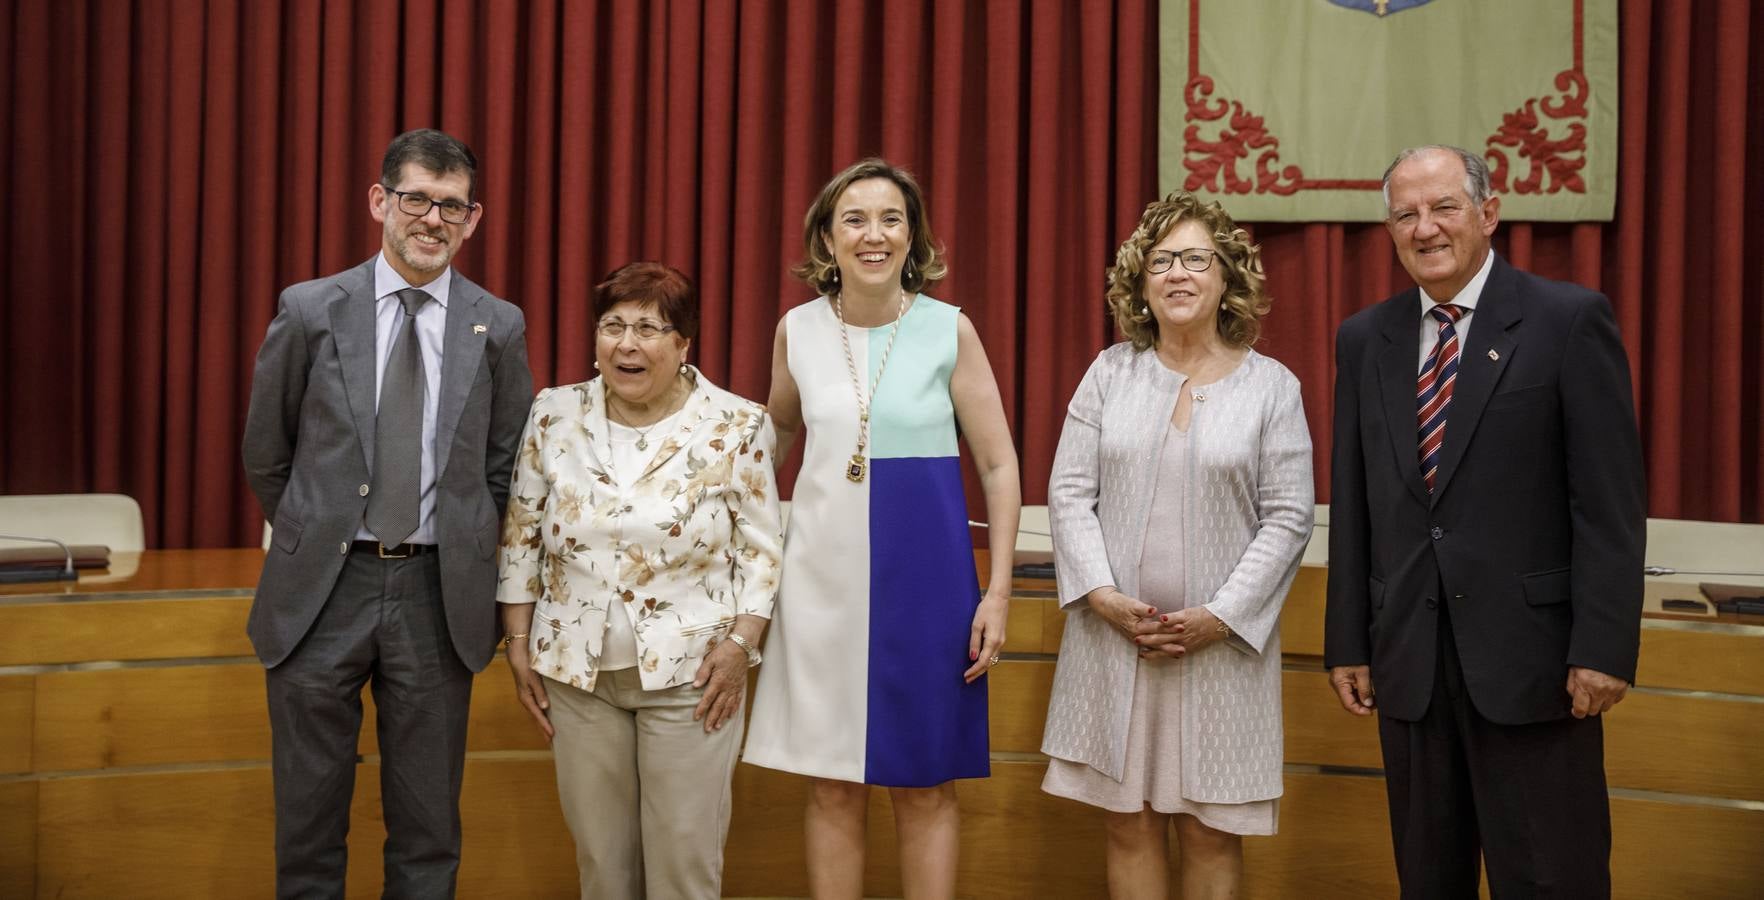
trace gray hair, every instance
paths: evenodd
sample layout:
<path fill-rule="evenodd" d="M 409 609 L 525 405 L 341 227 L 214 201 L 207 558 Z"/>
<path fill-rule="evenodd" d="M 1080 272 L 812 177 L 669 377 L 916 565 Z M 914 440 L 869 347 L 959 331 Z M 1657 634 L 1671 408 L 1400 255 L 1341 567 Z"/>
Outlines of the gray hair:
<path fill-rule="evenodd" d="M 1481 156 L 1452 145 L 1430 144 L 1402 150 L 1388 166 L 1382 177 L 1382 191 L 1384 203 L 1388 212 L 1390 208 L 1390 182 L 1394 170 L 1409 159 L 1426 153 L 1438 151 L 1450 153 L 1459 158 L 1466 172 L 1465 189 L 1471 203 L 1479 206 L 1493 195 L 1490 174 L 1487 164 Z"/>

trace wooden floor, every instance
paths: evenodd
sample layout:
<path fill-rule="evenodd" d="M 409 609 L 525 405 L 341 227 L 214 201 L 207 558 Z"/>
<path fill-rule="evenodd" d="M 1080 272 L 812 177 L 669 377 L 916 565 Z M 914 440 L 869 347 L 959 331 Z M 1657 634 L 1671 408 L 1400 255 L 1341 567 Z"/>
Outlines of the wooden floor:
<path fill-rule="evenodd" d="M 138 577 L 54 599 L 0 588 L 0 897 L 269 897 L 273 829 L 263 675 L 242 634 L 260 553 L 253 551 L 156 551 L 141 557 Z M 1645 627 L 1641 682 L 1606 724 L 1614 829 L 1613 873 L 1618 897 L 1758 897 L 1764 876 L 1764 626 L 1660 621 Z M 1306 569 L 1290 597 L 1284 622 L 1287 783 L 1277 837 L 1246 839 L 1248 894 L 1253 897 L 1375 897 L 1396 896 L 1374 725 L 1339 711 L 1320 668 L 1322 571 Z M 1063 618 L 1041 584 L 1022 583 L 1013 602 L 1007 659 L 991 676 L 992 777 L 958 784 L 964 814 L 960 893 L 969 897 L 1103 897 L 1101 822 L 1095 810 L 1039 791 L 1045 764 L 1037 749 Z M 574 865 L 545 743 L 511 698 L 509 674 L 500 660 L 479 676 L 474 695 L 463 802 L 466 843 L 460 878 L 462 897 L 573 897 Z M 802 779 L 742 764 L 737 771 L 724 889 L 731 896 L 805 896 L 801 840 Z M 350 896 L 377 897 L 379 886 L 378 768 L 370 712 L 362 742 L 351 849 Z M 873 797 L 867 894 L 898 896 L 892 821 L 884 791 Z"/>

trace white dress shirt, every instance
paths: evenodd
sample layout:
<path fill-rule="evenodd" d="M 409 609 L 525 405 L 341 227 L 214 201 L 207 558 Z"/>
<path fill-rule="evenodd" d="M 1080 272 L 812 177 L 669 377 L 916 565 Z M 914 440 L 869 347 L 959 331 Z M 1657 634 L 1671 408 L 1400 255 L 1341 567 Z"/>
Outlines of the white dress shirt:
<path fill-rule="evenodd" d="M 423 304 L 416 316 L 415 331 L 423 361 L 425 381 L 419 488 L 419 525 L 405 542 L 415 544 L 432 544 L 436 541 L 433 521 L 436 503 L 435 439 L 446 316 L 451 280 L 451 267 L 420 289 L 435 301 Z M 376 387 L 376 414 L 378 407 L 378 393 L 402 311 L 397 292 L 413 287 L 388 264 L 382 252 L 375 260 L 376 332 L 375 357 Z M 379 539 L 363 524 L 356 537 L 363 540 Z"/>
<path fill-rule="evenodd" d="M 1491 248 L 1477 273 L 1456 296 L 1446 301 L 1436 301 L 1429 296 L 1424 288 L 1419 289 L 1421 313 L 1419 351 L 1416 371 L 1418 378 L 1437 340 L 1440 323 L 1427 313 L 1438 302 L 1448 302 L 1465 310 L 1454 325 L 1461 355 L 1467 346 L 1474 311 L 1492 268 L 1495 255 Z"/>

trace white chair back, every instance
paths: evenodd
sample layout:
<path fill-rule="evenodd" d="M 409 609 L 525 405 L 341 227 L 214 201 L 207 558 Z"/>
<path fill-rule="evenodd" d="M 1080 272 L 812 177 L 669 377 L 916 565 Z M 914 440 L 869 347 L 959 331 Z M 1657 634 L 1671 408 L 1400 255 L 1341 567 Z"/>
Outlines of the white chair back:
<path fill-rule="evenodd" d="M 59 540 L 67 544 L 105 545 L 113 552 L 136 552 L 144 549 L 144 527 L 140 507 L 133 498 L 119 494 L 52 494 L 48 495 L 0 495 L 0 533 Z M 11 542 L 0 541 L 0 546 L 19 546 Z"/>

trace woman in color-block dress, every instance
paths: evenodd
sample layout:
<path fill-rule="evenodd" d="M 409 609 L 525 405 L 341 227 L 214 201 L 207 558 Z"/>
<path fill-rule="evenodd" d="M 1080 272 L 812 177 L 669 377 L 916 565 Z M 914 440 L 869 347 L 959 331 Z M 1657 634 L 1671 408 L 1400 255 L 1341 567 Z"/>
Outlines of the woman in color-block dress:
<path fill-rule="evenodd" d="M 955 308 L 918 292 L 945 270 L 928 229 L 921 191 L 908 173 L 878 160 L 866 160 L 844 171 L 825 187 L 805 220 L 806 260 L 796 272 L 824 295 L 787 313 L 777 331 L 769 405 L 784 456 L 799 429 L 807 431 L 803 465 L 795 484 L 779 598 L 756 692 L 745 759 L 754 764 L 812 776 L 805 826 L 811 893 L 854 897 L 861 893 L 868 785 L 891 787 L 900 846 L 903 886 L 908 896 L 949 896 L 954 889 L 959 819 L 952 780 L 989 775 L 986 675 L 1004 641 L 1011 565 L 1020 501 L 1017 463 L 995 381 L 972 323 Z M 988 591 L 982 595 L 975 576 L 958 448 L 958 427 L 969 446 L 983 488 L 994 549 Z"/>

